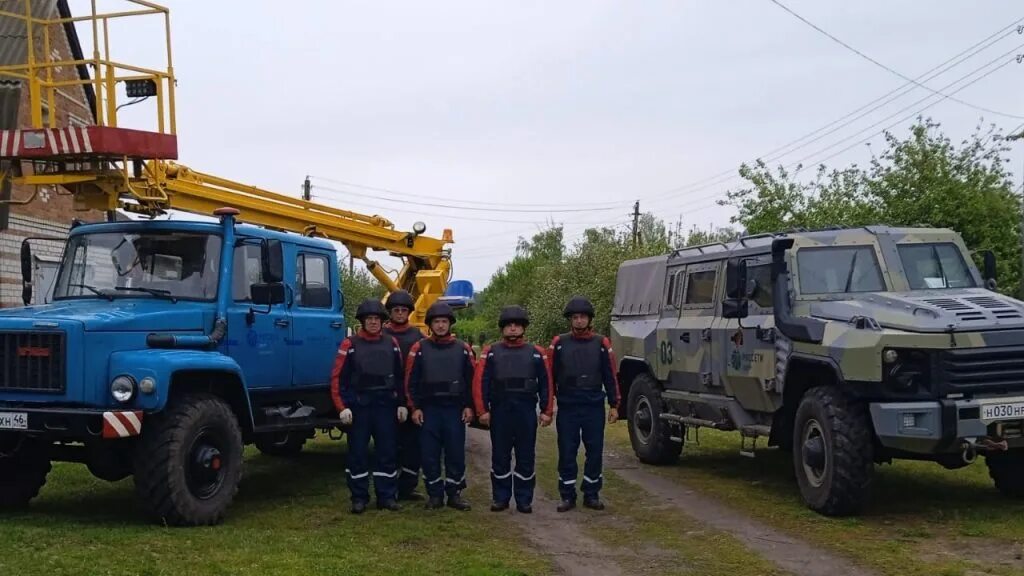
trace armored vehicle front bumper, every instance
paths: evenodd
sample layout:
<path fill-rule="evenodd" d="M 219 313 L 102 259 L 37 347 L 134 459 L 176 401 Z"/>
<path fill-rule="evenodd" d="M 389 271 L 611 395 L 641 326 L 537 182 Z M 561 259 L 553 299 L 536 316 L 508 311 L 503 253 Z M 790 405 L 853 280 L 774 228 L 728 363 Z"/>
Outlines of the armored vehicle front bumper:
<path fill-rule="evenodd" d="M 964 399 L 944 399 L 936 401 L 904 402 L 876 402 L 869 405 L 875 432 L 881 444 L 887 448 L 921 454 L 934 454 L 961 452 L 965 441 L 972 444 L 986 438 L 998 441 L 1006 440 L 1009 447 L 1024 447 L 1024 395 Z"/>

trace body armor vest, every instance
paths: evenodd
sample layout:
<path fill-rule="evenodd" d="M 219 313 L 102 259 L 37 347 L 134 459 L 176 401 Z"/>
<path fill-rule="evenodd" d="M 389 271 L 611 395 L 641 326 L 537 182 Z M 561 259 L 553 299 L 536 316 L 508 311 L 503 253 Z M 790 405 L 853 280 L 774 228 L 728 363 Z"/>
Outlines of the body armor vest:
<path fill-rule="evenodd" d="M 494 357 L 487 359 L 493 363 L 492 389 L 495 396 L 500 397 L 507 395 L 536 395 L 539 387 L 539 377 L 534 356 L 537 352 L 533 346 L 527 345 L 516 347 L 497 345 L 490 350 Z"/>
<path fill-rule="evenodd" d="M 396 387 L 395 356 L 393 341 L 386 335 L 376 340 L 363 339 L 357 335 L 352 337 L 354 345 L 355 353 L 352 357 L 355 367 L 353 382 L 356 390 L 361 392 L 382 391 L 394 391 Z"/>
<path fill-rule="evenodd" d="M 601 355 L 602 341 L 597 337 L 586 339 L 578 339 L 569 334 L 564 334 L 559 337 L 558 347 L 561 349 L 554 352 L 558 355 L 558 373 L 555 375 L 559 391 L 576 389 L 589 391 L 602 389 Z"/>
<path fill-rule="evenodd" d="M 463 342 L 457 339 L 450 342 L 440 343 L 430 339 L 424 339 L 420 345 L 420 356 L 419 360 L 422 364 L 421 380 L 422 394 L 425 398 L 460 398 L 465 394 L 467 385 L 464 375 L 466 352 Z"/>

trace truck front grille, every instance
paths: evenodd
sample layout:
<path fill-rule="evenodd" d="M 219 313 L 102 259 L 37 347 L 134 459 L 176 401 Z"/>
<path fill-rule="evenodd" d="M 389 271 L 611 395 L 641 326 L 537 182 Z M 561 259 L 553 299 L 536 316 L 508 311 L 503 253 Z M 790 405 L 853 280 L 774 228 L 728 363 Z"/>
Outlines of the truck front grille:
<path fill-rule="evenodd" d="M 64 332 L 29 332 L 0 332 L 0 391 L 23 391 L 64 393 L 66 384 L 66 358 L 65 336 Z"/>
<path fill-rule="evenodd" d="M 952 349 L 943 351 L 938 363 L 941 379 L 948 393 L 988 392 L 1007 391 L 1024 389 L 1024 346 L 1005 346 L 1001 347 L 986 347 L 967 349 Z"/>

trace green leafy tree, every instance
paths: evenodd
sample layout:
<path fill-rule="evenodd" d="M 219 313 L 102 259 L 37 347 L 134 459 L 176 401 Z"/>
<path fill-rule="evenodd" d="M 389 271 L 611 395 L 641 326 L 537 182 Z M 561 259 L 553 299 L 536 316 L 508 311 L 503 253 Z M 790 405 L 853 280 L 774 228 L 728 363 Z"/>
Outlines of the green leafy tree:
<path fill-rule="evenodd" d="M 355 317 L 356 309 L 361 302 L 368 298 L 382 298 L 386 292 L 383 286 L 368 272 L 361 266 L 350 269 L 347 259 L 343 258 L 339 260 L 341 287 L 344 299 L 344 312 L 346 321 L 350 327 L 355 328 L 357 321 Z"/>
<path fill-rule="evenodd" d="M 750 185 L 729 193 L 723 204 L 734 206 L 738 211 L 732 222 L 740 224 L 751 234 L 798 228 L 875 225 L 947 227 L 960 233 L 971 250 L 990 249 L 997 255 L 1001 291 L 1017 292 L 1021 271 L 1020 198 L 1014 193 L 1009 171 L 1005 139 L 997 128 L 980 129 L 959 144 L 955 144 L 941 132 L 939 123 L 920 118 L 904 139 L 887 132 L 885 136 L 886 148 L 864 168 L 854 165 L 839 170 L 820 166 L 810 181 L 802 181 L 781 166 L 773 170 L 762 162 L 741 166 L 740 173 Z"/>

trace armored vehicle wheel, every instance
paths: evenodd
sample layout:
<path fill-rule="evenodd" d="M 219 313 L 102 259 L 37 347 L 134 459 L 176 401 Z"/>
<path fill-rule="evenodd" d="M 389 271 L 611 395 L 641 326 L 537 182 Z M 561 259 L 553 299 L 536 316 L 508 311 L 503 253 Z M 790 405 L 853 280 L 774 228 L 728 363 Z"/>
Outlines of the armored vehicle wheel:
<path fill-rule="evenodd" d="M 867 499 L 874 469 L 872 454 L 873 446 L 870 422 L 865 406 L 848 401 L 838 389 L 832 386 L 811 388 L 804 396 L 797 410 L 794 426 L 793 454 L 795 473 L 802 497 L 809 508 L 829 516 L 847 515 L 857 512 Z"/>
<path fill-rule="evenodd" d="M 173 403 L 162 413 L 147 421 L 138 448 L 135 466 L 136 493 L 149 514 L 168 525 L 179 526 L 213 525 L 221 521 L 237 490 L 242 468 L 242 435 L 235 416 L 223 399 L 207 394 L 194 394 Z"/>
<path fill-rule="evenodd" d="M 659 417 L 663 410 L 662 398 L 652 377 L 646 374 L 640 374 L 633 382 L 630 388 L 628 400 L 628 416 L 630 440 L 635 453 L 641 462 L 656 465 L 673 463 L 678 459 L 682 451 L 683 443 L 672 439 L 672 431 L 670 425 Z"/>
<path fill-rule="evenodd" d="M 286 431 L 288 432 L 271 433 L 258 435 L 255 440 L 255 444 L 257 448 L 262 454 L 281 457 L 294 456 L 301 452 L 307 439 L 311 435 L 311 431 Z"/>
<path fill-rule="evenodd" d="M 1009 452 L 993 453 L 986 457 L 986 463 L 988 467 L 990 476 L 996 488 L 1005 496 L 1015 498 L 1024 498 L 1024 451 L 1019 450 L 1007 451 Z"/>
<path fill-rule="evenodd" d="M 11 509 L 24 507 L 37 495 L 44 484 L 51 467 L 47 443 L 20 434 L 1 434 L 0 439 L 0 509 Z"/>

